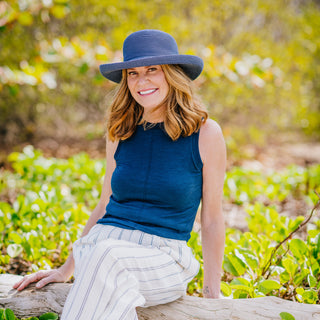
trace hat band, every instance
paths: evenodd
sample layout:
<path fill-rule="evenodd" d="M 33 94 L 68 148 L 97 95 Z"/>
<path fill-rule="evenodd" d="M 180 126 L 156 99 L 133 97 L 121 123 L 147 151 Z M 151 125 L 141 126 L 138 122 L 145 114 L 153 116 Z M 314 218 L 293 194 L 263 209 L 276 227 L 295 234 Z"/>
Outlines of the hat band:
<path fill-rule="evenodd" d="M 151 58 L 155 58 L 159 57 L 157 58 L 167 57 L 167 55 L 163 54 L 165 55 L 158 55 L 160 54 L 155 55 L 149 54 L 151 55 L 147 55 L 141 56 L 141 55 L 133 57 L 128 57 L 123 60 L 123 62 L 127 62 L 139 60 Z M 170 56 L 177 56 L 180 54 L 172 54 L 171 52 Z"/>

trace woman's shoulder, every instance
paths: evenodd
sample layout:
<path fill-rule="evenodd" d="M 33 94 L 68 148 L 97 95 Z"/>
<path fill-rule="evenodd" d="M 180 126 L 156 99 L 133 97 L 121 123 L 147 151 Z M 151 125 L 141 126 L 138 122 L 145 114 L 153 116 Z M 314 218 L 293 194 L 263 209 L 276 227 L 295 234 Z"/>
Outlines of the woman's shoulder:
<path fill-rule="evenodd" d="M 222 131 L 220 126 L 217 122 L 212 119 L 208 118 L 201 126 L 200 131 L 200 139 L 207 139 L 218 138 L 222 136 L 223 136 Z"/>
<path fill-rule="evenodd" d="M 225 143 L 221 127 L 217 122 L 211 119 L 207 119 L 205 123 L 203 123 L 200 129 L 199 140 L 199 148 L 202 160 L 204 160 L 212 156 L 212 152 L 225 153 Z"/>

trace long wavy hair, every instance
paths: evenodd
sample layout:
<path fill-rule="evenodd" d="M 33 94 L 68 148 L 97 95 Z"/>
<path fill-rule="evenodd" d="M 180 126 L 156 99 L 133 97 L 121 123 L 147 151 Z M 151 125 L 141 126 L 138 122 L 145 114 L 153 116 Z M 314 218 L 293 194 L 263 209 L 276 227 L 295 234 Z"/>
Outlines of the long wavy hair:
<path fill-rule="evenodd" d="M 194 95 L 192 81 L 183 71 L 178 65 L 161 65 L 162 69 L 169 87 L 168 93 L 165 99 L 160 105 L 166 105 L 164 117 L 164 126 L 165 130 L 172 140 L 176 140 L 181 136 L 188 136 L 199 130 L 201 126 L 208 118 L 208 114 L 206 110 L 197 100 Z M 135 132 L 137 124 L 143 124 L 142 116 L 143 114 L 143 107 L 138 104 L 132 96 L 127 85 L 127 72 L 123 69 L 122 79 L 115 94 L 107 114 L 107 133 L 108 137 L 111 141 L 128 139 Z"/>

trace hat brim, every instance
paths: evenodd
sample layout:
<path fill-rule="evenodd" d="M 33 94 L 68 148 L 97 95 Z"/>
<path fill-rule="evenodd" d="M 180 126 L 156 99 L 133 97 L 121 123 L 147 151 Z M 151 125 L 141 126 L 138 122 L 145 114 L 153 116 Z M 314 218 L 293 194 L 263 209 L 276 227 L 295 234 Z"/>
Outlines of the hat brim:
<path fill-rule="evenodd" d="M 99 68 L 102 75 L 106 78 L 116 83 L 120 83 L 122 76 L 122 70 L 132 68 L 153 65 L 173 64 L 177 64 L 181 67 L 188 77 L 192 80 L 196 79 L 199 76 L 203 69 L 203 60 L 199 57 L 191 55 L 182 55 L 178 54 L 176 55 L 159 56 L 149 57 L 145 57 L 133 60 L 100 65 Z"/>

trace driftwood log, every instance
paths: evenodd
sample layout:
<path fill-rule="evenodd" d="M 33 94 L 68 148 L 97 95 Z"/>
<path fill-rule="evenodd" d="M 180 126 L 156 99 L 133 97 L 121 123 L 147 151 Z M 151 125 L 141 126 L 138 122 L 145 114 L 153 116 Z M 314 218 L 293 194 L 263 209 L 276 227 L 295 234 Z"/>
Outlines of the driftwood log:
<path fill-rule="evenodd" d="M 208 319 L 229 320 L 233 319 L 238 320 L 260 320 L 281 319 L 280 312 L 287 312 L 294 316 L 296 320 L 313 320 L 320 319 L 320 306 L 314 305 L 301 304 L 274 297 L 268 297 L 252 299 L 241 299 L 237 300 L 227 299 L 221 299 L 213 300 L 187 296 L 169 304 L 146 308 L 138 308 L 139 320 L 175 320 Z M 19 280 L 21 276 L 3 274 L 5 275 L 0 275 L 0 308 L 9 308 L 13 310 L 18 317 L 23 317 L 38 316 L 46 312 L 52 312 L 61 313 L 65 300 L 71 285 L 63 283 L 50 284 L 39 290 L 32 286 L 19 293 L 12 288 L 13 283 Z"/>

